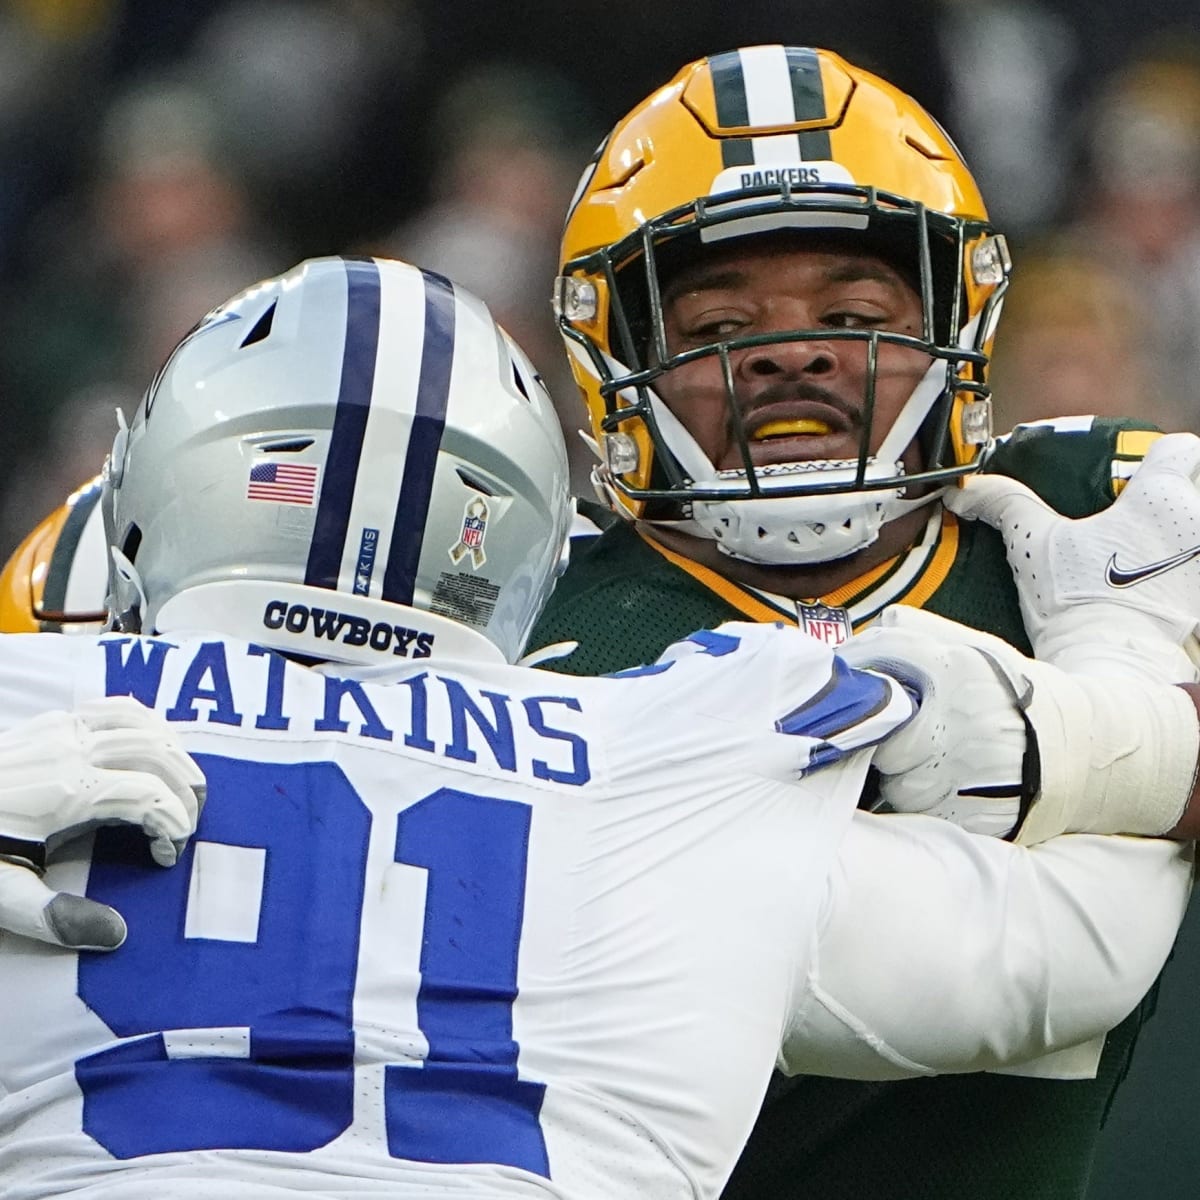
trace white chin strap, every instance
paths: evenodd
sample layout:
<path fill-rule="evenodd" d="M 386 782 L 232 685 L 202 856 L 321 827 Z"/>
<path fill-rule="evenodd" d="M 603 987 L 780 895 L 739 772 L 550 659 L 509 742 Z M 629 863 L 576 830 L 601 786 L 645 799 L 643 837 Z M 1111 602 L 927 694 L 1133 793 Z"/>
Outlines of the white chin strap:
<path fill-rule="evenodd" d="M 653 392 L 649 399 L 662 437 L 684 471 L 697 486 L 734 493 L 729 500 L 693 500 L 691 518 L 669 522 L 670 527 L 715 541 L 722 552 L 738 560 L 773 565 L 802 565 L 824 563 L 850 555 L 876 542 L 882 526 L 939 497 L 945 488 L 908 500 L 899 489 L 864 490 L 781 497 L 745 498 L 746 472 L 742 469 L 718 472 L 679 420 Z M 876 453 L 866 464 L 865 480 L 882 480 L 902 473 L 901 457 L 945 387 L 946 363 L 935 359 L 921 379 Z M 857 462 L 818 460 L 774 465 L 757 470 L 758 487 L 765 493 L 799 485 L 853 484 Z"/>

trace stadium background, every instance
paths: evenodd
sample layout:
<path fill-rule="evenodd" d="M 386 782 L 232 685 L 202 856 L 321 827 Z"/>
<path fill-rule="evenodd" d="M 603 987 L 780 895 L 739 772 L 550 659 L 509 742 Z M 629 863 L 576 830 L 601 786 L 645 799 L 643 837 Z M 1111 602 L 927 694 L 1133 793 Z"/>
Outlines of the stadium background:
<path fill-rule="evenodd" d="M 391 253 L 443 271 L 480 293 L 539 364 L 561 409 L 580 489 L 586 488 L 587 455 L 573 431 L 583 424 L 547 306 L 562 215 L 582 163 L 611 123 L 689 59 L 737 45 L 776 41 L 827 46 L 886 76 L 931 109 L 960 145 L 1017 257 L 1017 274 L 1000 332 L 994 377 L 1000 423 L 1070 412 L 1136 412 L 1172 429 L 1200 430 L 1200 0 L 1100 6 L 1085 0 L 738 0 L 565 2 L 477 0 L 4 0 L 0 12 L 0 398 L 7 465 L 0 479 L 0 555 L 99 466 L 115 428 L 114 407 L 129 411 L 169 346 L 207 309 L 247 283 L 317 253 Z M 1200 1031 L 1186 1044 L 1167 1045 L 1152 1020 L 1134 1066 L 1138 1095 L 1157 1097 L 1153 1113 L 1118 1097 L 1090 1200 L 1192 1199 L 1200 1173 Z M 1200 943 L 1193 919 L 1183 934 L 1164 1003 L 1184 1006 L 1200 989 Z"/>

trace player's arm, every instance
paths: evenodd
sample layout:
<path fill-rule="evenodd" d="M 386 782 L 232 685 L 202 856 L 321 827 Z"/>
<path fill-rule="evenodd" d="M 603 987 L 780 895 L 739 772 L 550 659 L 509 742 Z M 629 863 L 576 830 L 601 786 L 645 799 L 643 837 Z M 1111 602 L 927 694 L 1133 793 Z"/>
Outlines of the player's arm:
<path fill-rule="evenodd" d="M 1033 686 L 1029 716 L 1039 714 L 1052 740 L 1039 736 L 1043 783 L 1048 789 L 1086 777 L 1088 792 L 1061 805 L 1038 803 L 1025 830 L 1026 841 L 1074 828 L 1194 837 L 1200 834 L 1200 797 L 1196 794 L 1198 674 L 1200 602 L 1200 439 L 1188 433 L 1157 438 L 1113 505 L 1091 516 L 1074 520 L 1061 516 L 1021 483 L 1001 476 L 979 476 L 945 500 L 960 515 L 992 524 L 1002 534 L 1035 657 L 1067 671 L 1076 685 L 1057 689 L 1052 677 L 1039 686 L 1037 672 L 1025 671 Z M 1167 692 L 1148 684 L 1179 684 Z"/>
<path fill-rule="evenodd" d="M 111 950 L 125 940 L 126 924 L 114 909 L 86 898 L 53 891 L 42 878 L 47 863 L 62 844 L 103 824 L 129 824 L 141 828 L 148 838 L 151 855 L 160 866 L 172 866 L 188 837 L 194 832 L 205 791 L 204 775 L 178 744 L 167 722 L 129 697 L 103 699 L 81 706 L 76 713 L 52 712 L 34 718 L 0 736 L 0 930 L 75 949 Z"/>
<path fill-rule="evenodd" d="M 1191 859 L 1184 846 L 1156 839 L 1063 836 L 1029 848 L 969 834 L 949 823 L 921 816 L 881 816 L 859 813 L 843 843 L 830 882 L 812 968 L 801 988 L 781 1059 L 786 1071 L 868 1078 L 974 1071 L 1014 1065 L 1084 1041 L 1117 1025 L 1152 985 L 1168 954 L 1191 892 Z"/>
<path fill-rule="evenodd" d="M 1078 674 L 1027 658 L 1002 640 L 920 610 L 894 607 L 883 614 L 878 624 L 842 647 L 841 654 L 855 666 L 890 672 L 922 698 L 919 714 L 875 753 L 875 765 L 883 777 L 881 796 L 895 810 L 942 816 L 975 832 L 1001 834 L 1027 845 L 1066 832 L 1192 837 L 1200 827 L 1197 764 L 1200 748 L 1197 689 L 1134 676 Z M 1111 637 L 1121 638 L 1123 615 L 1118 609 L 1108 624 Z M 1083 642 L 1073 648 L 1076 664 L 1088 648 Z"/>

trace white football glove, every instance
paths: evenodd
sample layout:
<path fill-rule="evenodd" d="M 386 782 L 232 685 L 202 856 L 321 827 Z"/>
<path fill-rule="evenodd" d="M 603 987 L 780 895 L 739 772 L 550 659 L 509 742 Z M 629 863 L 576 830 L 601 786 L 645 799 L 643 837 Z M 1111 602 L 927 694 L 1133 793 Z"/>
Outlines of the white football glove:
<path fill-rule="evenodd" d="M 151 855 L 160 866 L 172 866 L 194 830 L 205 795 L 204 775 L 178 744 L 167 722 L 129 697 L 115 697 L 83 704 L 75 713 L 53 712 L 41 715 L 0 736 L 0 929 L 74 949 L 114 949 L 125 940 L 125 921 L 112 908 L 78 896 L 52 891 L 39 877 L 49 855 L 70 839 L 103 825 L 123 823 L 139 826 L 149 839 Z"/>
<path fill-rule="evenodd" d="M 1074 520 L 1061 516 L 1023 484 L 1001 475 L 977 475 L 944 496 L 945 505 L 963 518 L 983 520 L 1001 532 L 1018 591 L 1023 619 L 1036 657 L 1077 674 L 1121 675 L 1164 682 L 1196 682 L 1200 650 L 1196 635 L 1200 607 L 1200 437 L 1176 433 L 1158 438 L 1113 505 L 1090 517 Z"/>
<path fill-rule="evenodd" d="M 992 660 L 967 641 L 947 635 L 943 627 L 961 628 L 917 609 L 886 609 L 878 622 L 838 647 L 838 655 L 857 668 L 878 671 L 900 680 L 920 696 L 919 710 L 911 720 L 877 747 L 871 763 L 880 773 L 880 799 L 893 811 L 938 816 L 975 833 L 1002 837 L 1012 832 L 1020 820 L 1023 792 L 1031 798 L 1036 779 L 1024 786 L 1026 726 L 1013 685 Z"/>
<path fill-rule="evenodd" d="M 1066 832 L 1159 835 L 1175 827 L 1191 794 L 1200 744 L 1200 728 L 1192 702 L 1182 688 L 1129 677 L 1072 676 L 1053 666 L 1026 658 L 1002 640 L 917 609 L 897 606 L 884 611 L 877 624 L 845 643 L 837 652 L 854 666 L 879 670 L 900 678 L 921 694 L 921 713 L 877 750 L 873 762 L 883 777 L 882 798 L 897 811 L 919 811 L 946 818 L 974 832 L 1006 834 L 1016 825 L 1016 842 L 1029 845 Z"/>

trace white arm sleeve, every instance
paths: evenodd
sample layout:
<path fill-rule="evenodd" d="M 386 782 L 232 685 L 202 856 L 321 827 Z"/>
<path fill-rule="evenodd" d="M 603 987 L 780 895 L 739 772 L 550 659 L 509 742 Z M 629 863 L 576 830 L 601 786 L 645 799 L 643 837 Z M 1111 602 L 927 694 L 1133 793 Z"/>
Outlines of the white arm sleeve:
<path fill-rule="evenodd" d="M 1154 839 L 1083 835 L 1062 836 L 1029 848 L 968 834 L 952 824 L 919 815 L 879 816 L 857 813 L 830 876 L 823 919 L 807 979 L 797 981 L 798 995 L 779 1061 L 783 1071 L 875 1079 L 984 1070 L 1020 1063 L 1094 1037 L 1119 1023 L 1146 993 L 1166 960 L 1185 910 L 1191 886 L 1191 846 Z"/>

